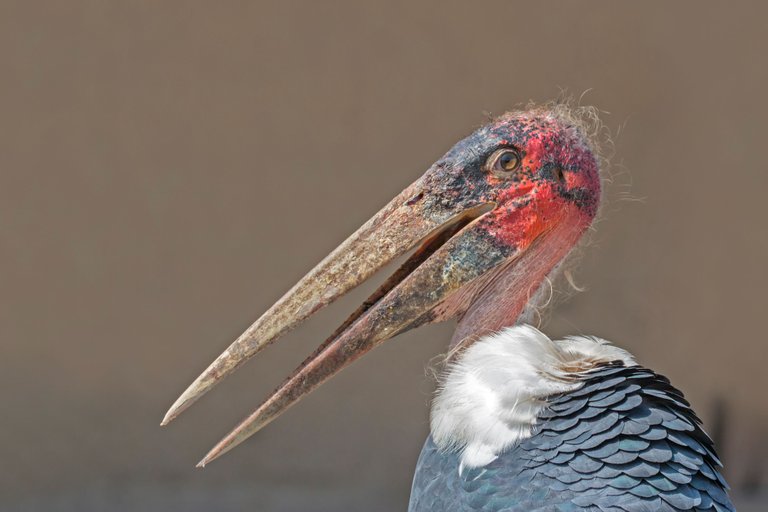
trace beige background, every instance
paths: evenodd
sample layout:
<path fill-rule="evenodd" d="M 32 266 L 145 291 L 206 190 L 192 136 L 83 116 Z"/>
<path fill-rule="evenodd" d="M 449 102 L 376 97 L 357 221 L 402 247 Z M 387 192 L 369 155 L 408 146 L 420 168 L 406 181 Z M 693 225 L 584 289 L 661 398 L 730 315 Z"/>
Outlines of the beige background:
<path fill-rule="evenodd" d="M 423 369 L 448 341 L 451 325 L 420 329 L 372 353 L 236 451 L 202 471 L 192 468 L 201 455 L 260 400 L 356 306 L 365 289 L 331 308 L 255 360 L 165 430 L 157 424 L 175 397 L 235 336 L 343 238 L 490 113 L 499 113 L 521 102 L 554 98 L 562 87 L 608 112 L 603 118 L 616 137 L 613 179 L 603 217 L 576 276 L 587 289 L 551 312 L 548 333 L 594 333 L 619 342 L 684 389 L 718 441 L 741 503 L 755 502 L 767 480 L 766 264 L 768 260 L 766 142 L 766 3 L 644 2 L 160 2 L 0 2 L 0 494 L 1 510 L 404 510 L 416 456 L 427 431 L 427 406 L 432 386 Z"/>

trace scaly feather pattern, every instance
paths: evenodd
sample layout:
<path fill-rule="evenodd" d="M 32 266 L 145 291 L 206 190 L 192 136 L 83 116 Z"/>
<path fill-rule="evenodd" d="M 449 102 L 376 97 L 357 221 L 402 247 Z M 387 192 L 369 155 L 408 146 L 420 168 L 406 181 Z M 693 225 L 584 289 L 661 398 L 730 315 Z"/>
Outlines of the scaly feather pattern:
<path fill-rule="evenodd" d="M 481 511 L 485 512 L 546 511 L 656 512 L 690 510 L 735 511 L 727 494 L 728 487 L 719 470 L 721 466 L 710 439 L 701 427 L 701 423 L 682 394 L 665 377 L 639 366 L 625 366 L 623 361 L 602 364 L 583 374 L 584 385 L 575 390 L 550 396 L 540 414 L 532 434 L 499 455 L 487 465 L 471 468 L 463 467 L 458 450 L 440 451 L 430 435 L 418 460 L 409 510 L 413 512 L 432 511 Z"/>

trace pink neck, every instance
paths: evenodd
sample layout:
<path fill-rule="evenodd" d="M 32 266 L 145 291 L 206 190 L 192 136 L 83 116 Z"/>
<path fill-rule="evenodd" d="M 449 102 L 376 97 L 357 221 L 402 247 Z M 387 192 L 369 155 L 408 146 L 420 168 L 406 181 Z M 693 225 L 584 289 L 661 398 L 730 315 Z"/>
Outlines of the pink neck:
<path fill-rule="evenodd" d="M 471 302 L 467 310 L 460 318 L 450 344 L 451 348 L 476 340 L 481 337 L 522 321 L 528 321 L 528 311 L 537 306 L 537 299 L 548 296 L 548 293 L 539 293 L 541 286 L 548 286 L 545 279 L 552 274 L 569 253 L 580 237 L 582 231 L 572 226 L 561 226 L 556 232 L 552 232 L 536 241 L 516 259 L 488 277 L 477 292 L 472 294 Z"/>

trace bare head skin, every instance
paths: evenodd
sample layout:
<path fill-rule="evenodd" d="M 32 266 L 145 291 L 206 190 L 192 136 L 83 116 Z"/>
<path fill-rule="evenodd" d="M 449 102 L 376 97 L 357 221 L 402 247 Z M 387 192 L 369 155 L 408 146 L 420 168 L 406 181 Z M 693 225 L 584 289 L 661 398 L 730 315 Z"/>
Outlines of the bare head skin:
<path fill-rule="evenodd" d="M 505 113 L 456 144 L 422 176 L 389 203 L 310 272 L 258 320 L 198 377 L 167 412 L 162 424 L 166 424 L 244 362 L 305 319 L 364 281 L 381 267 L 418 246 L 412 256 L 255 411 L 218 444 L 198 465 L 205 465 L 258 431 L 297 401 L 372 348 L 401 333 L 421 325 L 455 318 L 460 321 L 451 345 L 465 346 L 481 335 L 515 323 L 542 281 L 569 253 L 596 216 L 601 193 L 598 163 L 588 131 L 570 109 L 558 105 Z"/>

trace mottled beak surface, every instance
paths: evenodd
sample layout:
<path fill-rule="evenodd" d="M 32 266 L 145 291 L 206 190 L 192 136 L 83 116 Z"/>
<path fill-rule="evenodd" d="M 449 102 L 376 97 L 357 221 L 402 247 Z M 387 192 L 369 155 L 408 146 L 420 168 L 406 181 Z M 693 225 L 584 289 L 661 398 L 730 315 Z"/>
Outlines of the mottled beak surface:
<path fill-rule="evenodd" d="M 396 197 L 305 276 L 214 361 L 175 402 L 161 423 L 166 424 L 248 359 L 301 322 L 369 278 L 375 272 L 395 259 L 413 251 L 403 264 L 252 414 L 224 439 L 199 463 L 201 467 L 249 437 L 323 382 L 379 344 L 414 327 L 463 315 L 483 289 L 500 273 L 516 265 L 529 249 L 551 235 L 578 237 L 594 216 L 600 192 L 596 161 L 578 128 L 545 111 L 506 114 L 457 144 L 425 174 Z"/>

